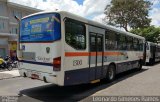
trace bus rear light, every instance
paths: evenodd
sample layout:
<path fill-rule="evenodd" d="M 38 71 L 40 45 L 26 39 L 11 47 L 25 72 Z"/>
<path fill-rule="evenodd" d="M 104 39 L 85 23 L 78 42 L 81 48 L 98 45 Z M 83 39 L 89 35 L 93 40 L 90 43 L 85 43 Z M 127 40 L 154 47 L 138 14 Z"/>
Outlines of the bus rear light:
<path fill-rule="evenodd" d="M 53 71 L 60 71 L 61 69 L 61 57 L 56 57 L 58 58 L 54 58 L 53 61 Z"/>

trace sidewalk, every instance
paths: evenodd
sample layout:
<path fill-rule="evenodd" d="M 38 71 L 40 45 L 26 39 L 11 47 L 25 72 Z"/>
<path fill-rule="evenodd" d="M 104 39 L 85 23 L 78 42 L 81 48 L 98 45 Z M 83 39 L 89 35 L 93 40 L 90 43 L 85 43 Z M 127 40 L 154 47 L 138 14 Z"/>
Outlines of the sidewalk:
<path fill-rule="evenodd" d="M 0 80 L 5 79 L 14 78 L 15 77 L 19 77 L 20 75 L 18 69 L 14 69 L 11 71 L 6 71 L 0 72 Z"/>

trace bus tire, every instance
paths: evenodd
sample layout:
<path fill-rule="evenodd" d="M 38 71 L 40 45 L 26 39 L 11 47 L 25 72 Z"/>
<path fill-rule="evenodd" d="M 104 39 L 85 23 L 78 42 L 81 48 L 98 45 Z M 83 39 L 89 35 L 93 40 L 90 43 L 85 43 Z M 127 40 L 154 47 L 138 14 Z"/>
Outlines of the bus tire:
<path fill-rule="evenodd" d="M 142 69 L 142 62 L 141 59 L 138 63 L 138 65 L 137 69 L 140 70 Z"/>
<path fill-rule="evenodd" d="M 107 72 L 106 79 L 108 82 L 112 82 L 115 78 L 116 72 L 115 67 L 116 66 L 112 64 L 110 65 L 109 66 Z"/>

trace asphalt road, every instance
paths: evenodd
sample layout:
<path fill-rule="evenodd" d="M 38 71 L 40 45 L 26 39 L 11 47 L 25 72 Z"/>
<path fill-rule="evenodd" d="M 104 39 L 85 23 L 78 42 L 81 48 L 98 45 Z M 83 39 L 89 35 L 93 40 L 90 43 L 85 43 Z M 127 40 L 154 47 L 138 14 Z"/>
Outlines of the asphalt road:
<path fill-rule="evenodd" d="M 91 84 L 73 86 L 61 87 L 51 84 L 47 84 L 41 81 L 29 79 L 30 78 L 22 78 L 22 77 L 0 80 L 0 96 L 20 96 L 20 101 L 26 102 L 31 101 L 29 102 L 53 101 L 69 101 L 67 102 L 85 100 L 90 96 L 106 96 L 135 96 L 160 96 L 160 64 L 159 64 L 152 66 L 148 66 L 144 68 L 140 71 L 132 70 L 118 75 L 115 81 L 111 83 L 108 83 L 104 81 L 99 82 L 101 83 Z"/>

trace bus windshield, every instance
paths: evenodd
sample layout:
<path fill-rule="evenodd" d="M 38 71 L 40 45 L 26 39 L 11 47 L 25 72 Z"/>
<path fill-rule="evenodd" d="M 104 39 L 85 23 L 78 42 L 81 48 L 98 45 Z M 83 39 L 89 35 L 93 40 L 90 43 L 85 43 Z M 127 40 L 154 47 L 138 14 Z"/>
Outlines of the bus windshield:
<path fill-rule="evenodd" d="M 20 34 L 20 42 L 39 42 L 52 41 L 59 40 L 61 36 L 61 30 L 60 15 L 57 13 L 53 13 L 49 14 L 41 14 L 37 15 L 22 19 L 21 23 Z"/>

